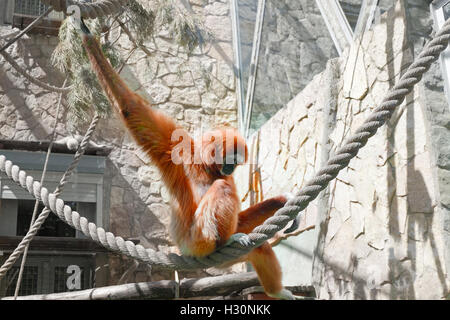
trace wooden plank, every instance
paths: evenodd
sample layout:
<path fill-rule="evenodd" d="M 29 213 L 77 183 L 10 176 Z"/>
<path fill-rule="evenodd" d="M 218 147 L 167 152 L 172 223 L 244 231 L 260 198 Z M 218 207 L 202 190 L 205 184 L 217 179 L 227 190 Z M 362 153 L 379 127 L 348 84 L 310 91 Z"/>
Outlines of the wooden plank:
<path fill-rule="evenodd" d="M 245 121 L 244 117 L 245 113 L 245 102 L 243 82 L 242 67 L 242 59 L 241 44 L 239 19 L 239 15 L 238 0 L 230 0 L 230 9 L 232 25 L 233 39 L 233 45 L 235 60 L 234 67 L 234 71 L 236 79 L 236 92 L 238 104 L 238 122 L 239 130 L 243 136 L 245 133 Z"/>
<path fill-rule="evenodd" d="M 175 298 L 176 282 L 172 280 L 163 280 L 155 282 L 145 282 L 128 284 L 97 288 L 89 289 L 80 291 L 40 295 L 35 295 L 18 297 L 18 299 L 33 300 L 107 300 L 134 299 L 171 299 Z M 225 296 L 259 284 L 259 282 L 255 272 L 235 274 L 195 279 L 182 279 L 179 284 L 180 298 L 206 297 L 209 296 Z M 8 300 L 13 299 L 12 297 L 6 297 L 1 300 Z"/>
<path fill-rule="evenodd" d="M 172 280 L 161 280 L 163 281 L 134 283 L 104 287 L 71 292 L 49 294 L 24 296 L 16 298 L 19 300 L 107 300 L 140 299 L 174 299 L 177 288 L 177 282 Z M 213 297 L 217 297 L 225 299 L 232 299 L 250 293 L 259 292 L 263 292 L 255 272 L 246 272 L 248 273 L 233 274 L 202 278 L 198 278 L 182 279 L 179 283 L 179 298 Z M 296 295 L 310 297 L 314 297 L 314 288 L 311 286 L 286 287 Z M 14 297 L 6 297 L 1 300 L 12 300 Z"/>
<path fill-rule="evenodd" d="M 256 82 L 260 48 L 262 31 L 263 27 L 265 11 L 266 4 L 266 0 L 258 0 L 258 6 L 256 19 L 255 24 L 254 36 L 252 50 L 250 65 L 250 73 L 248 81 L 248 88 L 246 93 L 245 112 L 245 133 L 244 138 L 248 138 L 249 134 L 252 114 L 255 86 Z"/>

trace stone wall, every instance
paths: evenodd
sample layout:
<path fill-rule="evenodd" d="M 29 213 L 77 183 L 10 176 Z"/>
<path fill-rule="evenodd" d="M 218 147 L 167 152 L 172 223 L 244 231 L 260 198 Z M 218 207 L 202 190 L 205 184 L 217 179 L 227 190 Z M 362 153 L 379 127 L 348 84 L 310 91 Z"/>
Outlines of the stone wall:
<path fill-rule="evenodd" d="M 450 282 L 448 275 L 449 252 L 448 203 L 448 160 L 449 108 L 443 92 L 440 67 L 436 62 L 427 75 L 396 111 L 389 123 L 381 128 L 377 133 L 319 197 L 302 213 L 301 228 L 314 225 L 315 229 L 290 238 L 275 248 L 283 266 L 285 284 L 295 285 L 312 283 L 320 299 L 439 299 L 447 295 Z M 288 191 L 297 191 L 325 163 L 328 158 L 367 117 L 413 60 L 431 32 L 432 23 L 426 3 L 419 1 L 398 1 L 395 7 L 381 17 L 381 21 L 339 59 L 329 61 L 324 72 L 314 78 L 310 84 L 259 130 L 258 167 L 261 173 L 264 198 Z M 241 168 L 240 175 L 247 178 L 249 168 Z M 248 190 L 244 188 L 239 191 L 245 195 Z"/>
<path fill-rule="evenodd" d="M 119 37 L 117 47 L 123 59 L 127 59 L 127 65 L 120 73 L 132 89 L 137 91 L 154 103 L 155 107 L 169 114 L 194 135 L 199 134 L 202 130 L 222 124 L 236 125 L 235 79 L 232 66 L 233 56 L 231 40 L 231 26 L 228 0 L 214 1 L 193 0 L 184 4 L 189 9 L 199 14 L 206 27 L 211 30 L 216 40 L 189 55 L 180 47 L 172 43 L 168 35 L 163 34 L 145 44 L 155 55 L 150 57 L 140 50 L 136 50 L 129 56 L 132 45 L 127 36 L 115 28 L 111 33 L 112 37 Z M 168 192 L 162 183 L 160 174 L 153 166 L 149 165 L 147 157 L 138 150 L 134 142 L 124 129 L 114 114 L 110 119 L 101 120 L 92 141 L 112 148 L 105 173 L 104 214 L 109 217 L 104 226 L 117 235 L 127 238 L 138 238 L 141 244 L 147 247 L 167 252 L 175 250 L 168 236 L 167 229 L 170 210 Z M 7 139 L 29 141 L 48 140 L 51 135 L 56 109 L 58 94 L 44 90 L 26 81 L 4 60 L 0 59 L 1 76 L 0 81 L 0 139 Z M 50 57 L 58 42 L 58 38 L 36 35 L 30 35 L 23 38 L 7 50 L 30 74 L 54 85 L 60 86 L 65 78 L 51 65 Z M 153 272 L 142 266 L 136 268 L 132 262 L 119 256 L 111 256 L 109 262 L 110 284 L 116 284 L 128 269 L 127 275 L 120 280 L 126 282 L 168 279 L 174 277 L 172 272 Z M 67 108 L 63 108 L 57 127 L 57 139 L 70 135 L 84 134 L 88 124 L 74 125 Z M 1 34 L 12 32 L 8 26 L 0 27 Z M 201 273 L 193 272 L 179 275 L 197 276 Z M 217 274 L 216 269 L 210 269 L 208 274 Z"/>

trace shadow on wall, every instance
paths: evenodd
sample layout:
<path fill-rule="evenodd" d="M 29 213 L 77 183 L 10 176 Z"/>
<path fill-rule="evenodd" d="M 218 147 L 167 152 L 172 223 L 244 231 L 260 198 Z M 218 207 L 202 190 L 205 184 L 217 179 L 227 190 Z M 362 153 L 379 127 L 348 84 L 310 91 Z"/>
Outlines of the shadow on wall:
<path fill-rule="evenodd" d="M 416 103 L 414 99 L 416 88 L 405 98 L 406 126 L 405 139 L 406 153 L 406 183 L 406 190 L 407 206 L 406 221 L 401 221 L 398 210 L 406 210 L 399 208 L 398 198 L 400 195 L 395 192 L 390 209 L 389 229 L 391 237 L 397 242 L 401 242 L 399 231 L 403 229 L 401 223 L 406 224 L 406 228 L 407 256 L 400 261 L 395 253 L 395 248 L 389 248 L 388 266 L 391 282 L 398 285 L 392 285 L 389 295 L 389 299 L 417 299 L 414 284 L 418 267 L 417 263 L 423 258 L 418 258 L 418 240 L 424 244 L 429 240 L 439 280 L 441 284 L 443 293 L 448 292 L 443 266 L 437 250 L 437 244 L 431 227 L 433 222 L 434 216 L 437 212 L 429 191 L 431 182 L 426 183 L 422 172 L 417 169 L 415 126 L 416 124 L 415 110 Z M 387 35 L 386 52 L 393 52 L 393 48 L 394 26 L 391 19 L 387 24 Z M 387 190 L 396 190 L 399 182 L 396 178 L 396 169 L 399 164 L 395 164 L 390 168 L 393 175 L 392 183 L 387 179 Z M 388 156 L 396 152 L 396 145 L 395 134 L 388 136 L 386 148 Z M 394 86 L 395 72 L 393 64 L 388 64 L 389 83 L 390 87 Z M 388 122 L 388 131 L 392 128 L 392 133 L 396 123 Z M 388 61 L 392 61 L 396 57 L 390 56 Z M 404 65 L 410 61 L 402 61 L 400 65 Z M 402 70 L 402 74 L 407 70 Z"/>
<path fill-rule="evenodd" d="M 325 247 L 325 254 L 318 249 L 315 258 L 324 264 L 312 271 L 320 275 L 319 287 L 332 299 L 354 298 L 361 299 L 414 299 L 432 296 L 441 296 L 449 291 L 441 251 L 440 234 L 434 234 L 432 227 L 437 222 L 434 215 L 440 213 L 436 203 L 433 186 L 435 182 L 432 178 L 429 152 L 424 141 L 425 132 L 420 138 L 415 131 L 424 115 L 420 111 L 422 106 L 414 99 L 418 89 L 407 96 L 403 105 L 396 110 L 393 119 L 387 123 L 387 139 L 384 146 L 379 146 L 388 159 L 386 166 L 387 179 L 381 189 L 389 191 L 389 196 L 382 194 L 383 198 L 388 198 L 388 207 L 380 211 L 375 206 L 370 214 L 374 216 L 384 210 L 388 219 L 380 223 L 381 242 L 387 245 L 368 249 L 368 240 L 364 232 L 356 238 L 347 238 L 341 234 L 343 241 L 353 241 L 335 244 L 335 249 L 349 246 L 344 252 L 351 253 L 348 261 L 338 265 L 326 258 L 336 253 Z M 399 72 L 397 66 L 405 66 L 410 62 L 407 54 L 402 55 L 402 61 L 394 63 L 394 47 L 398 47 L 398 35 L 394 34 L 395 19 L 386 19 L 386 42 L 384 52 L 392 55 L 387 57 L 387 68 L 389 84 L 392 88 Z M 378 282 L 361 276 L 358 269 L 366 273 L 372 267 L 380 271 Z M 329 219 L 320 226 L 319 246 L 322 237 L 326 238 Z M 405 38 L 401 48 L 408 50 L 412 45 Z M 401 75 L 407 70 L 400 70 Z M 342 267 L 347 264 L 348 268 Z"/>
<path fill-rule="evenodd" d="M 7 62 L 0 58 L 1 67 L 5 76 L 0 77 L 0 86 L 4 92 L 4 96 L 0 100 L 3 106 L 3 113 L 7 112 L 6 117 L 2 117 L 2 123 L 0 123 L 0 128 L 6 123 L 11 130 L 2 130 L 1 137 L 6 139 L 27 140 L 44 140 L 49 138 L 54 115 L 50 111 L 56 104 L 58 94 L 46 91 L 30 83 L 14 70 Z M 24 60 L 18 63 L 32 75 L 44 81 L 56 86 L 61 86 L 63 79 L 62 75 L 55 68 L 51 66 L 50 60 L 50 56 L 56 45 L 51 43 L 48 37 L 35 35 L 25 39 L 21 39 L 9 48 L 9 52 L 16 60 L 20 56 Z"/>

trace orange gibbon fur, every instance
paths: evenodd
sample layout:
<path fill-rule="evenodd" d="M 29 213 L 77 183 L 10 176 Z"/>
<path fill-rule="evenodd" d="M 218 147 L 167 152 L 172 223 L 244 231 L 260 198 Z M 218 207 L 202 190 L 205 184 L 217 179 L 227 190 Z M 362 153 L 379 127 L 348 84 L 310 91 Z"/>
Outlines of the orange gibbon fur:
<path fill-rule="evenodd" d="M 89 32 L 82 21 L 82 42 L 98 79 L 110 102 L 137 143 L 150 157 L 161 173 L 164 182 L 173 200 L 173 210 L 171 222 L 171 236 L 183 253 L 200 257 L 210 254 L 217 248 L 227 243 L 234 233 L 246 234 L 263 222 L 285 204 L 287 200 L 284 196 L 269 199 L 242 211 L 233 178 L 231 174 L 237 164 L 236 158 L 247 160 L 247 149 L 245 141 L 234 128 L 224 128 L 213 131 L 213 136 L 220 136 L 225 139 L 222 146 L 218 146 L 216 140 L 203 137 L 200 142 L 192 140 L 186 133 L 191 153 L 180 155 L 184 160 L 187 155 L 193 155 L 196 148 L 200 148 L 200 163 L 191 163 L 187 161 L 177 164 L 172 161 L 172 153 L 178 141 L 172 141 L 172 135 L 175 130 L 181 130 L 172 119 L 154 108 L 144 99 L 130 90 L 104 56 L 98 41 Z M 268 295 L 278 298 L 292 299 L 293 295 L 282 287 L 281 280 L 282 275 L 279 263 L 270 245 L 266 241 L 263 245 L 251 251 L 244 259 L 250 261 L 257 273 L 260 281 Z M 223 164 L 203 160 L 208 157 L 203 151 L 211 147 L 220 152 L 222 159 L 233 157 L 234 165 L 225 168 Z"/>

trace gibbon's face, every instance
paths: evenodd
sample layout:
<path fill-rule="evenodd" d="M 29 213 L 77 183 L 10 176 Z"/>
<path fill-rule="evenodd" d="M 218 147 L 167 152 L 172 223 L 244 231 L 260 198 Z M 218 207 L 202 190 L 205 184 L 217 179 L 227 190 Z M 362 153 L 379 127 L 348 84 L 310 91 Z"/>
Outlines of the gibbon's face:
<path fill-rule="evenodd" d="M 209 167 L 211 171 L 223 176 L 227 176 L 232 174 L 237 166 L 246 162 L 248 155 L 247 147 L 245 141 L 235 128 L 222 128 L 207 133 L 203 136 L 202 143 L 202 154 L 203 162 Z"/>

